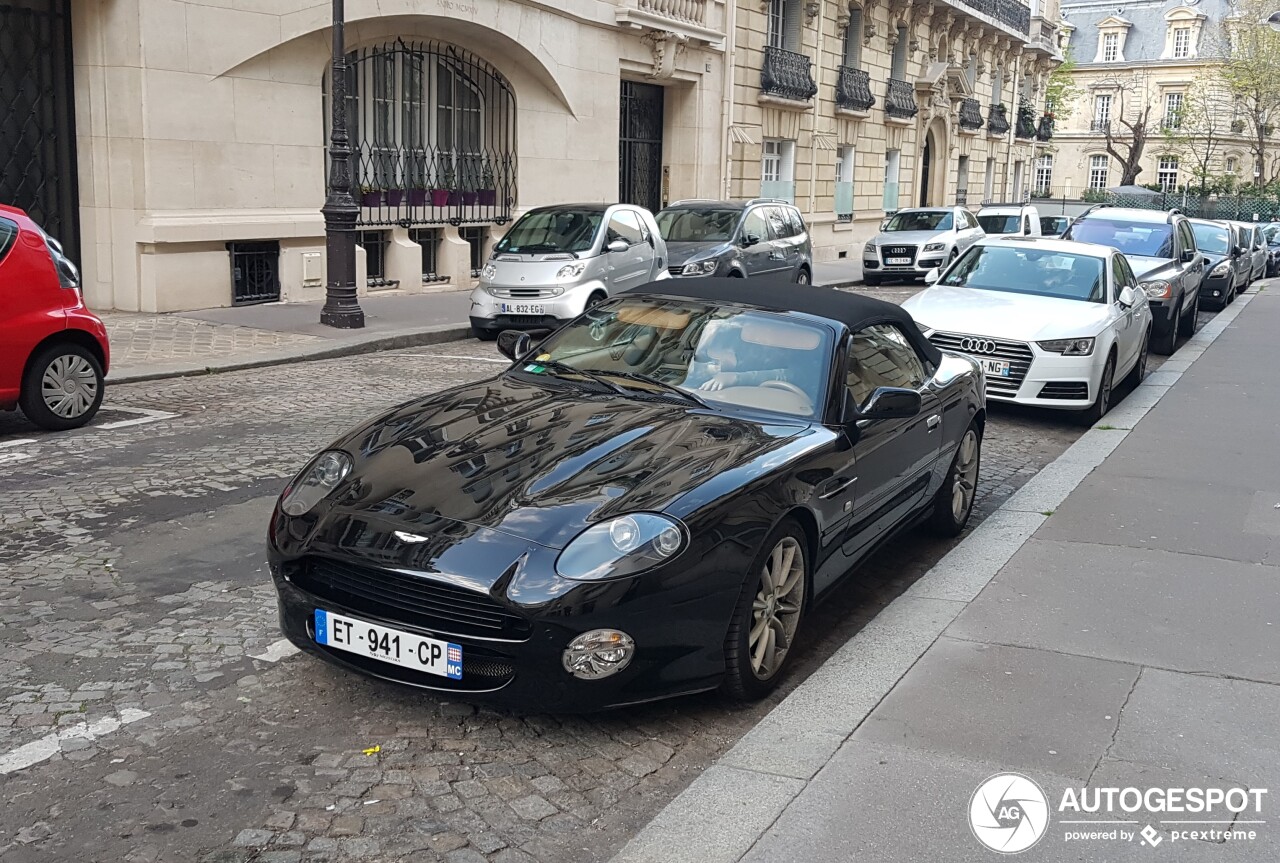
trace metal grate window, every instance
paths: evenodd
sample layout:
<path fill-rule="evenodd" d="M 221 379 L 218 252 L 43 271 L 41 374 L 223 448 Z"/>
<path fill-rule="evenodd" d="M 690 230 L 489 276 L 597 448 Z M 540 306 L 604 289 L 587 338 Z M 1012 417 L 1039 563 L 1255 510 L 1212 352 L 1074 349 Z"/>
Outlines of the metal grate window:
<path fill-rule="evenodd" d="M 446 277 L 440 275 L 438 270 L 439 246 L 441 240 L 440 229 L 413 229 L 409 231 L 409 238 L 421 247 L 422 253 L 422 278 L 424 283 L 430 282 L 443 281 Z"/>
<path fill-rule="evenodd" d="M 467 226 L 459 228 L 459 236 L 470 244 L 470 267 L 473 277 L 478 277 L 480 270 L 484 265 L 483 256 L 484 248 L 487 231 L 483 226 Z"/>
<path fill-rule="evenodd" d="M 280 297 L 279 262 L 280 245 L 277 241 L 264 242 L 234 242 L 226 244 L 230 257 L 232 288 L 232 306 L 239 306 L 278 301 Z"/>
<path fill-rule="evenodd" d="M 369 283 L 385 279 L 385 253 L 387 242 L 386 232 L 380 231 L 358 231 L 357 236 L 357 242 L 366 252 L 366 277 Z"/>

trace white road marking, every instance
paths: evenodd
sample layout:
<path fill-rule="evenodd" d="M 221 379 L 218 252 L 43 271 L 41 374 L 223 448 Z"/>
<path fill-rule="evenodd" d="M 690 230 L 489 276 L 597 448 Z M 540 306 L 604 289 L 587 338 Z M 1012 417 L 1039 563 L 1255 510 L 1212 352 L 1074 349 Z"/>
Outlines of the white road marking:
<path fill-rule="evenodd" d="M 27 444 L 36 443 L 37 439 L 16 439 L 14 440 L 0 442 L 0 449 L 13 447 Z"/>
<path fill-rule="evenodd" d="M 299 649 L 286 639 L 281 639 L 268 646 L 264 653 L 257 655 L 252 655 L 251 658 L 267 662 L 274 663 L 280 660 L 288 657 L 300 652 Z"/>
<path fill-rule="evenodd" d="M 14 464 L 32 459 L 36 456 L 30 453 L 18 453 L 0 453 L 0 466 Z"/>
<path fill-rule="evenodd" d="M 170 412 L 110 405 L 102 405 L 103 410 L 137 414 L 142 415 L 137 418 L 128 420 L 121 420 L 92 427 L 101 430 L 110 430 L 146 424 L 176 417 L 178 414 Z"/>
<path fill-rule="evenodd" d="M 50 734 L 0 756 L 0 775 L 11 773 L 44 761 L 60 751 L 61 741 L 74 738 L 96 739 L 115 732 L 124 725 L 146 718 L 152 714 L 145 711 L 134 709 L 123 709 L 118 717 L 105 717 L 90 723 L 81 723 Z"/>

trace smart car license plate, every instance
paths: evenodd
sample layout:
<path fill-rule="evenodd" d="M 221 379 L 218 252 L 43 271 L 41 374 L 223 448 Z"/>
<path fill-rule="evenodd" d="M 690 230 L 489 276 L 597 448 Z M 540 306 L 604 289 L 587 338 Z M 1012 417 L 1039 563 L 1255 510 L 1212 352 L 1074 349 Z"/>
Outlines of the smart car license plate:
<path fill-rule="evenodd" d="M 912 262 L 911 258 L 899 257 L 891 257 L 886 259 L 886 263 L 889 265 L 910 265 Z"/>
<path fill-rule="evenodd" d="M 1004 377 L 1010 376 L 1010 362 L 985 359 L 981 361 L 984 372 L 989 375 Z"/>
<path fill-rule="evenodd" d="M 317 643 L 411 669 L 456 680 L 462 678 L 462 649 L 459 645 L 328 612 L 317 608 L 314 615 L 315 639 Z"/>
<path fill-rule="evenodd" d="M 540 315 L 544 314 L 544 306 L 541 304 L 504 304 L 501 304 L 501 311 L 505 313 L 535 315 Z"/>

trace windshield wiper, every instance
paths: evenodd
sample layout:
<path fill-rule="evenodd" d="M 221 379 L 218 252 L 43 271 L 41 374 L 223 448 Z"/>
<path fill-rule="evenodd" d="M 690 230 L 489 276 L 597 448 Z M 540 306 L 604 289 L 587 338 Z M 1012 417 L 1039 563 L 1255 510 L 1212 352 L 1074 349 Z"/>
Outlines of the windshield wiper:
<path fill-rule="evenodd" d="M 591 370 L 599 375 L 606 375 L 644 383 L 656 386 L 668 392 L 682 397 L 704 408 L 712 409 L 710 404 L 700 397 L 675 385 L 641 373 L 606 370 Z"/>
<path fill-rule="evenodd" d="M 601 385 L 620 395 L 629 395 L 628 390 L 623 387 L 602 378 L 599 371 L 595 370 L 583 369 L 555 360 L 533 360 L 524 365 L 535 365 L 562 375 L 567 374 L 576 374 Z"/>

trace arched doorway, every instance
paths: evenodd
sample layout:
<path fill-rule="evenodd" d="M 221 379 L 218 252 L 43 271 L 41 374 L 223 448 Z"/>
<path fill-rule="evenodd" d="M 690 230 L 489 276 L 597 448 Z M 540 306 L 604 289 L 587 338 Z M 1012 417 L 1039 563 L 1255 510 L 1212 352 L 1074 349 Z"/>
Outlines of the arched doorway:
<path fill-rule="evenodd" d="M 926 133 L 923 147 L 919 191 L 919 206 L 924 207 L 931 205 L 930 194 L 930 183 L 933 166 L 933 154 L 935 147 L 933 132 L 930 130 Z"/>
<path fill-rule="evenodd" d="M 919 192 L 919 206 L 941 206 L 952 203 L 946 200 L 948 174 L 946 160 L 949 154 L 946 123 L 940 118 L 935 118 L 925 133 L 921 156 Z"/>

